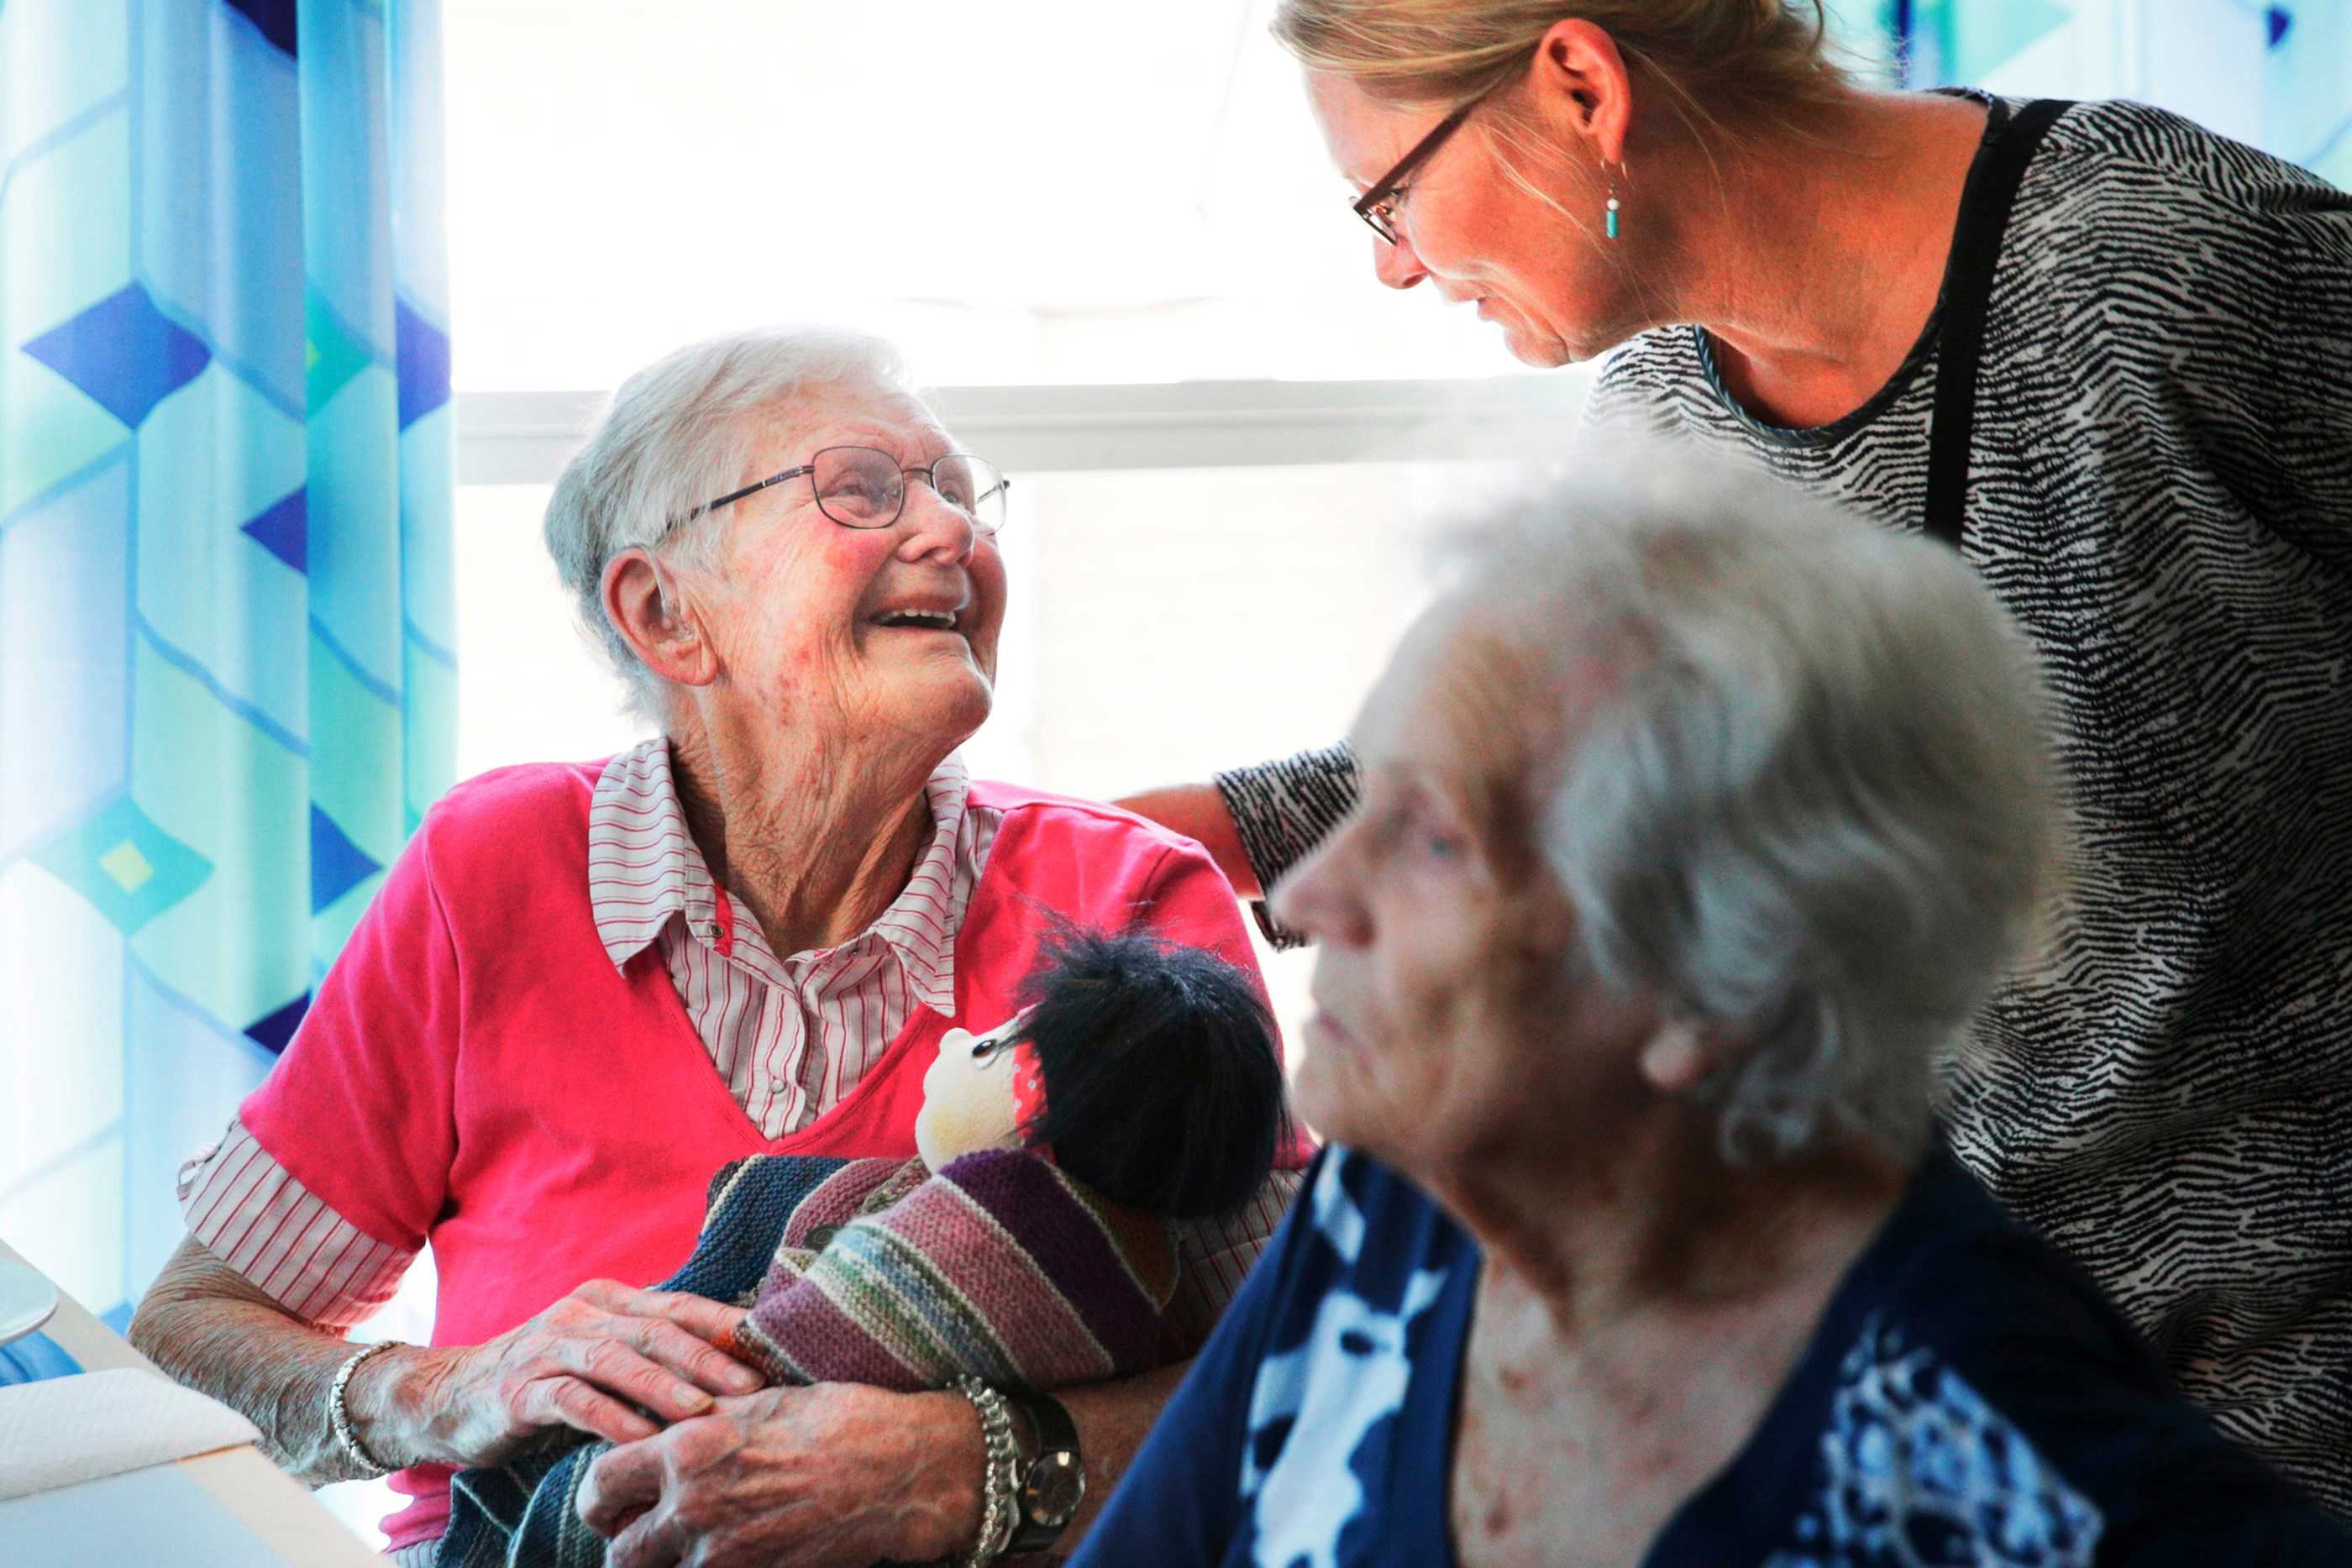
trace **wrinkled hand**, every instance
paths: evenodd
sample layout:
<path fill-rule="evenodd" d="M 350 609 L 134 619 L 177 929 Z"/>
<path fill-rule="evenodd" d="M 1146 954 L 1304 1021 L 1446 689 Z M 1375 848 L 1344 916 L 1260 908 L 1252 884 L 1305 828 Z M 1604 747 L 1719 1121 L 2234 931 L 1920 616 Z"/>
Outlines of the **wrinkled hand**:
<path fill-rule="evenodd" d="M 956 1394 L 898 1394 L 854 1385 L 826 1384 L 720 1399 L 712 1413 L 606 1453 L 593 1465 L 576 1497 L 580 1518 L 610 1542 L 607 1568 L 866 1568 L 881 1560 L 927 1561 L 970 1550 L 979 1531 L 983 1454 L 978 1421 L 968 1402 Z"/>
<path fill-rule="evenodd" d="M 740 1310 L 688 1294 L 644 1291 L 601 1280 L 588 1281 L 522 1325 L 481 1345 L 423 1352 L 413 1373 L 390 1394 L 394 1409 L 404 1409 L 413 1435 L 385 1448 L 404 1448 L 415 1457 L 467 1465 L 503 1464 L 558 1428 L 568 1428 L 625 1444 L 651 1436 L 670 1423 L 703 1415 L 714 1407 L 713 1395 L 739 1395 L 763 1385 L 761 1375 L 711 1345 L 746 1314 Z"/>

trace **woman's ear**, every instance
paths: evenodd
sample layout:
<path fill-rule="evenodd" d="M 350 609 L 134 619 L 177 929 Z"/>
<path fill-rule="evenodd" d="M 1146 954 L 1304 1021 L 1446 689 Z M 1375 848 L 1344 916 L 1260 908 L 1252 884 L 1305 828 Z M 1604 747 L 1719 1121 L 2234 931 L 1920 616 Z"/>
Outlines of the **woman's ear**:
<path fill-rule="evenodd" d="M 651 671 L 671 684 L 693 686 L 709 685 L 719 674 L 717 653 L 703 635 L 677 584 L 649 550 L 635 547 L 620 552 L 606 565 L 600 587 L 605 614 L 641 661 Z"/>
<path fill-rule="evenodd" d="M 1588 20 L 1565 19 L 1553 25 L 1541 39 L 1529 69 L 1537 104 L 1565 108 L 1567 128 L 1591 141 L 1596 159 L 1603 164 L 1623 164 L 1626 134 L 1632 120 L 1630 70 L 1610 33 Z"/>

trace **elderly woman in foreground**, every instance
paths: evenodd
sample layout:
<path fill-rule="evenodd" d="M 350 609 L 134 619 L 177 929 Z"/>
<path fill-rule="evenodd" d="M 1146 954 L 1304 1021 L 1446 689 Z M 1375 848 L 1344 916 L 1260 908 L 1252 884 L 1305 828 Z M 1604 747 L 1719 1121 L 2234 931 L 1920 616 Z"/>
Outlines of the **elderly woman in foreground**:
<path fill-rule="evenodd" d="M 835 334 L 781 330 L 688 348 L 634 377 L 554 491 L 545 530 L 560 572 L 660 736 L 606 762 L 509 768 L 460 786 L 433 810 L 328 977 L 283 1061 L 181 1184 L 191 1233 L 140 1309 L 131 1337 L 168 1371 L 251 1416 L 293 1470 L 314 1483 L 386 1472 L 415 1503 L 386 1524 L 394 1549 L 422 1562 L 445 1527 L 452 1469 L 500 1464 L 562 1427 L 622 1444 L 597 1465 L 593 1526 L 614 1538 L 615 1568 L 691 1561 L 863 1564 L 971 1552 L 982 1522 L 1020 1508 L 1013 1541 L 1034 1550 L 1073 1519 L 1010 1495 L 1015 1470 L 982 1458 L 1010 1418 L 987 1392 L 908 1395 L 839 1384 L 778 1389 L 712 1346 L 736 1315 L 713 1301 L 634 1288 L 672 1275 L 692 1249 L 712 1174 L 751 1154 L 911 1158 L 924 1077 L 950 1025 L 1005 1019 L 1053 916 L 1115 930 L 1141 914 L 1156 934 L 1255 967 L 1230 888 L 1197 846 L 1111 810 L 969 779 L 952 752 L 988 716 L 1004 601 L 1002 475 L 950 442 L 879 343 Z M 1182 1236 L 1178 1327 L 1198 1343 L 1272 1229 L 1290 1173 L 1234 1221 L 1199 1224 Z M 1064 1418 L 1099 1495 L 1139 1439 L 1178 1375 L 1165 1372 L 1071 1394 Z M 352 1349 L 341 1334 L 380 1304 L 428 1242 L 439 1274 L 433 1345 Z M 1055 1427 L 1052 1401 L 1031 1398 L 1031 1439 Z"/>
<path fill-rule="evenodd" d="M 1322 941 L 1297 1109 L 1332 1141 L 1295 1214 L 1163 1416 L 1077 1563 L 1756 1564 L 2223 1564 L 2352 1562 L 2352 1542 L 2288 1484 L 2215 1434 L 2086 1278 L 2002 1213 L 1930 1136 L 1937 1061 L 2029 936 L 2062 849 L 2031 667 L 2016 632 L 1962 562 L 1933 543 L 1875 533 L 1753 480 L 1700 477 L 1622 489 L 1585 477 L 1473 545 L 1462 578 L 1411 633 L 1358 721 L 1363 804 L 1275 894 L 1278 915 Z"/>

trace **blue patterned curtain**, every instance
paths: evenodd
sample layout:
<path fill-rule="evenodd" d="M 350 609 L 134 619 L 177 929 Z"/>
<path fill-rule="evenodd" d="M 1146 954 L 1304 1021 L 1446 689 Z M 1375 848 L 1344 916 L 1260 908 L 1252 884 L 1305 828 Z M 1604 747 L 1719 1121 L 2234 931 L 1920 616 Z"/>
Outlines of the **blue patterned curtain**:
<path fill-rule="evenodd" d="M 1882 0 L 1883 32 L 1897 46 L 1908 85 L 1969 84 L 2027 95 L 2132 98 L 2170 108 L 2352 188 L 2352 0 Z"/>
<path fill-rule="evenodd" d="M 452 486 L 438 0 L 0 0 L 0 1231 L 97 1310 L 132 1301 L 183 1231 L 173 1194 L 176 1164 L 219 1130 L 285 1044 L 321 974 L 454 763 L 455 699 L 449 538 Z"/>
<path fill-rule="evenodd" d="M 2296 0 L 2295 4 L 2263 6 L 2266 48 L 2264 124 L 2267 148 L 2319 173 L 2341 188 L 2352 189 L 2352 0 Z"/>

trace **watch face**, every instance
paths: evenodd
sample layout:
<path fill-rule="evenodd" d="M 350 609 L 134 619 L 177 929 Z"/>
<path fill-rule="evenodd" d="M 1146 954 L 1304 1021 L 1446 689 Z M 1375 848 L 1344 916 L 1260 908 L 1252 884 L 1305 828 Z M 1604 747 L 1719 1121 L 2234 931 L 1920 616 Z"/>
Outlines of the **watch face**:
<path fill-rule="evenodd" d="M 1085 1476 L 1076 1455 L 1068 1450 L 1054 1450 L 1041 1456 L 1030 1469 L 1025 1487 L 1028 1518 L 1050 1528 L 1063 1527 L 1074 1517 L 1085 1494 Z"/>

